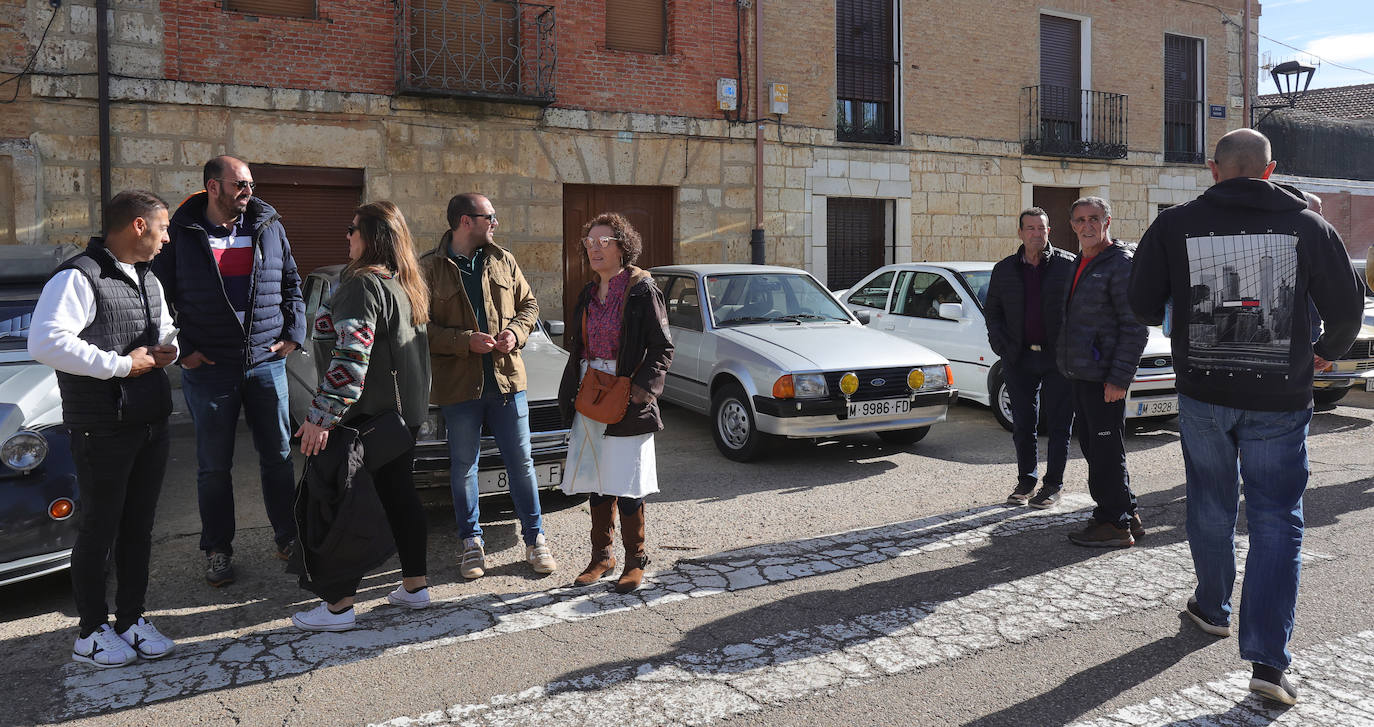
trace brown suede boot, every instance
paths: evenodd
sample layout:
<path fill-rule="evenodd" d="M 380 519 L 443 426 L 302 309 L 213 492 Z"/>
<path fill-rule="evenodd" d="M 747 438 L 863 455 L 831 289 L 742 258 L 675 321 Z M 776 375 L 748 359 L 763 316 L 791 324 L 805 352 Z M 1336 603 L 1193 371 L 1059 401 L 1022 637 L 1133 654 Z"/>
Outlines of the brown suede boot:
<path fill-rule="evenodd" d="M 625 550 L 625 558 L 624 569 L 616 585 L 616 592 L 621 593 L 629 593 L 640 588 L 644 574 L 644 570 L 649 562 L 645 549 L 645 516 L 643 503 L 634 513 L 621 513 L 622 538 Z"/>
<path fill-rule="evenodd" d="M 574 585 L 585 586 L 595 583 L 617 566 L 612 550 L 615 526 L 614 522 L 616 502 L 615 498 L 608 498 L 599 505 L 591 507 L 591 559 L 589 565 L 574 579 Z"/>

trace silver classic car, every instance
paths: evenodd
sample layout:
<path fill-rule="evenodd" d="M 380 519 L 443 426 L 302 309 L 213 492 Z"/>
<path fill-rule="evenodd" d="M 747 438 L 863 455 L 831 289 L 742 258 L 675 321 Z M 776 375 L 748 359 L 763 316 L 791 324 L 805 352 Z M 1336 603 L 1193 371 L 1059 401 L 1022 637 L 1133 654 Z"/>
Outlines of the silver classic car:
<path fill-rule="evenodd" d="M 545 326 L 561 328 L 561 322 L 541 322 L 539 329 L 531 333 L 521 353 L 527 372 L 527 396 L 532 453 L 539 488 L 561 485 L 570 431 L 563 425 L 557 403 L 557 390 L 569 354 L 553 342 Z M 439 408 L 431 405 L 417 436 L 413 476 L 416 487 L 447 487 L 449 483 L 449 456 L 445 421 Z M 308 344 L 295 351 L 287 360 L 288 383 L 293 432 L 303 420 L 319 381 L 324 357 L 330 353 Z M 486 494 L 508 491 L 507 475 L 496 442 L 484 426 L 479 461 L 479 493 Z M 313 321 L 320 304 L 328 299 L 337 284 L 343 265 L 332 265 L 315 270 L 302 283 L 307 320 Z M 560 335 L 562 330 L 553 330 L 552 335 Z"/>
<path fill-rule="evenodd" d="M 736 264 L 658 266 L 650 271 L 665 296 L 669 326 L 675 350 L 663 395 L 664 400 L 710 416 L 714 440 L 722 455 L 739 462 L 761 458 L 773 437 L 822 438 L 873 432 L 888 443 L 911 444 L 925 437 L 931 424 L 945 419 L 948 407 L 957 397 L 946 358 L 922 346 L 866 327 L 807 272 L 793 268 Z"/>

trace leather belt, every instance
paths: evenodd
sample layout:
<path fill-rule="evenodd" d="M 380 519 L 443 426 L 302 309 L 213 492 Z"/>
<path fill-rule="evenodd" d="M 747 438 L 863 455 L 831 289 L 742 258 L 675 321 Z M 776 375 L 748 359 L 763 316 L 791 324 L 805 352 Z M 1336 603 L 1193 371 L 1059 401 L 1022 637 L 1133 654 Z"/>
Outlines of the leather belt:
<path fill-rule="evenodd" d="M 1043 346 L 1039 344 L 1033 344 L 1026 346 L 1030 351 L 1039 352 L 1043 350 Z"/>

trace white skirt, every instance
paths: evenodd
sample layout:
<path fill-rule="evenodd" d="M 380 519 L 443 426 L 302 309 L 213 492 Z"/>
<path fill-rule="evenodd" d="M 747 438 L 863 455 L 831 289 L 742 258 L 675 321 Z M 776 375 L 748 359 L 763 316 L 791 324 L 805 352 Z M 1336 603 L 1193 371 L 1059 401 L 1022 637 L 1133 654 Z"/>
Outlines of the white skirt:
<path fill-rule="evenodd" d="M 631 436 L 605 436 L 606 424 L 594 421 L 576 413 L 571 426 L 571 437 L 566 467 L 561 488 L 567 494 L 596 494 L 640 498 L 659 491 L 657 479 L 653 433 Z M 602 371 L 614 374 L 616 361 L 597 358 L 589 363 Z M 588 363 L 585 359 L 581 364 L 581 374 L 585 376 Z"/>

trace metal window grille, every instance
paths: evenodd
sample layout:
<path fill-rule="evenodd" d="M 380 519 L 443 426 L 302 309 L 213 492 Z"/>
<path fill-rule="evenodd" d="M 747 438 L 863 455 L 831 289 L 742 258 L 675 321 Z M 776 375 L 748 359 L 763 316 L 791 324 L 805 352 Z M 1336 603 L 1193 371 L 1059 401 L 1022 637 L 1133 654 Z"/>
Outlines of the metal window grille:
<path fill-rule="evenodd" d="M 895 54 L 893 0 L 839 0 L 836 7 L 837 91 L 837 135 L 840 140 L 890 144 L 898 143 L 896 94 L 897 61 Z"/>
<path fill-rule="evenodd" d="M 1023 151 L 1028 154 L 1107 159 L 1126 157 L 1127 95 L 1045 85 L 1027 87 L 1022 91 L 1025 114 L 1023 133 Z"/>
<path fill-rule="evenodd" d="M 464 96 L 544 105 L 555 101 L 554 73 L 556 62 L 555 8 L 549 5 L 507 0 L 413 0 L 400 6 L 398 21 L 398 86 L 401 91 L 422 94 Z"/>
<path fill-rule="evenodd" d="M 829 198 L 827 202 L 827 287 L 832 290 L 850 287 L 886 262 L 887 228 L 887 199 Z"/>
<path fill-rule="evenodd" d="M 1201 82 L 1201 39 L 1165 34 L 1164 93 L 1164 154 L 1166 162 L 1200 164 L 1206 159 L 1201 134 L 1203 127 L 1203 108 Z"/>

